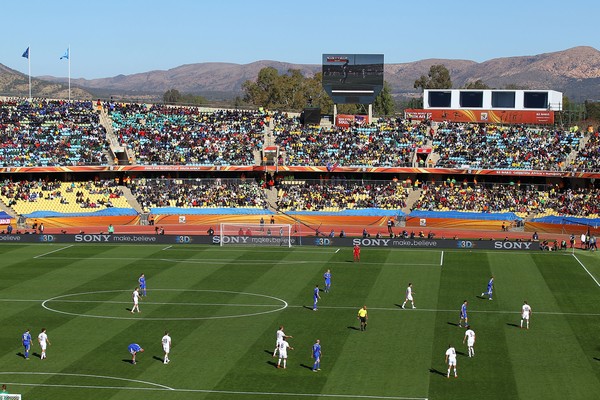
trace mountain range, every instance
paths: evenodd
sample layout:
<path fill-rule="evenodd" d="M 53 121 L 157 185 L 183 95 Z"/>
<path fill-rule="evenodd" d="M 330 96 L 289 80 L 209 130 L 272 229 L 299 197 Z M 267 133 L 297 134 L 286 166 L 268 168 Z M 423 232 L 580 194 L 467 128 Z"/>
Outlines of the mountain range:
<path fill-rule="evenodd" d="M 419 93 L 413 86 L 416 79 L 427 74 L 431 65 L 442 64 L 449 70 L 454 87 L 461 87 L 470 82 L 478 80 L 493 88 L 503 88 L 509 85 L 531 89 L 550 89 L 563 92 L 571 101 L 600 100 L 600 51 L 592 47 L 580 46 L 561 51 L 528 56 L 497 58 L 482 62 L 467 60 L 429 59 L 406 63 L 385 64 L 385 79 L 390 85 L 394 96 L 412 97 Z M 106 97 L 110 96 L 145 99 L 160 99 L 163 93 L 170 89 L 176 89 L 183 93 L 199 94 L 211 99 L 230 99 L 241 94 L 241 85 L 247 80 L 255 80 L 260 70 L 265 67 L 274 67 L 281 73 L 296 68 L 308 77 L 321 70 L 321 66 L 316 64 L 298 64 L 264 60 L 246 64 L 222 63 L 215 62 L 184 65 L 167 70 L 159 70 L 99 79 L 71 79 L 71 84 L 74 88 L 71 97 L 82 98 Z M 0 64 L 0 94 L 27 96 L 27 76 Z M 47 76 L 39 76 L 34 79 L 33 96 L 65 98 L 65 86 L 67 78 Z"/>

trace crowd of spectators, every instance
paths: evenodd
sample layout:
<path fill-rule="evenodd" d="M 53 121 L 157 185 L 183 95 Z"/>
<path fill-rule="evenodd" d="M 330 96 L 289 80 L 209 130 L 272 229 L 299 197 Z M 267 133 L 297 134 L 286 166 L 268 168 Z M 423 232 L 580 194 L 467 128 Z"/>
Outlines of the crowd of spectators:
<path fill-rule="evenodd" d="M 335 127 L 302 126 L 297 119 L 274 118 L 274 132 L 275 142 L 285 153 L 286 157 L 284 161 L 284 165 L 301 166 L 356 166 L 381 167 L 411 167 L 416 149 L 425 144 L 426 138 L 430 128 L 422 124 L 410 124 L 406 121 L 394 119 L 381 119 L 372 124 L 361 126 L 352 126 L 347 128 Z"/>
<path fill-rule="evenodd" d="M 515 169 L 538 170 L 563 170 L 567 168 L 566 162 L 569 155 L 578 149 L 579 142 L 583 135 L 580 131 L 564 130 L 549 128 L 533 128 L 517 126 L 502 127 L 491 125 L 481 126 L 477 124 L 457 124 L 447 123 L 438 127 L 433 139 L 433 151 L 440 156 L 435 167 L 486 169 Z"/>
<path fill-rule="evenodd" d="M 267 204 L 265 193 L 255 181 L 251 180 L 240 181 L 236 180 L 206 179 L 192 179 L 188 180 L 178 179 L 133 179 L 129 184 L 130 189 L 140 205 L 147 210 L 157 207 L 177 207 L 182 208 L 205 207 L 222 207 L 227 208 L 254 207 L 265 208 Z"/>
<path fill-rule="evenodd" d="M 121 145 L 133 151 L 137 164 L 164 165 L 256 165 L 254 152 L 262 147 L 266 114 L 256 111 L 223 110 L 211 112 L 203 112 L 196 107 L 180 107 L 159 105 L 108 103 L 107 107 L 112 120 L 114 131 Z"/>
<path fill-rule="evenodd" d="M 592 171 L 600 171 L 600 132 L 596 131 L 589 136 L 587 141 L 582 149 L 579 150 L 576 157 L 570 166 L 572 170 L 581 172 Z"/>
<path fill-rule="evenodd" d="M 501 184 L 486 185 L 478 184 L 456 184 L 444 182 L 438 184 L 426 183 L 422 184 L 422 192 L 420 197 L 412 206 L 412 210 L 435 211 L 460 211 L 494 213 L 507 212 L 513 212 L 520 216 L 529 216 L 533 217 L 547 215 L 583 216 L 587 217 L 600 214 L 600 189 L 580 189 L 562 188 L 556 186 L 544 187 L 535 185 Z"/>
<path fill-rule="evenodd" d="M 124 195 L 122 191 L 114 180 L 96 180 L 90 181 L 65 183 L 58 180 L 49 181 L 40 179 L 31 181 L 26 180 L 13 182 L 7 179 L 0 183 L 0 196 L 5 202 L 8 207 L 13 207 L 19 204 L 19 202 L 37 202 L 40 200 L 46 200 L 55 201 L 61 204 L 70 204 L 71 200 L 81 208 L 90 208 L 113 207 L 113 200 Z"/>
<path fill-rule="evenodd" d="M 105 128 L 99 123 L 99 117 L 91 101 L 75 101 L 71 102 L 44 100 L 28 101 L 21 99 L 0 100 L 0 164 L 6 167 L 53 166 L 106 164 L 107 160 L 105 152 L 108 148 Z"/>
<path fill-rule="evenodd" d="M 303 182 L 288 184 L 282 182 L 278 196 L 277 207 L 284 211 L 321 211 L 329 208 L 333 208 L 341 210 L 346 209 L 369 208 L 392 209 L 401 209 L 405 207 L 408 194 L 408 190 L 396 182 L 372 182 L 350 181 L 338 181 L 336 182 L 321 182 L 317 183 Z"/>

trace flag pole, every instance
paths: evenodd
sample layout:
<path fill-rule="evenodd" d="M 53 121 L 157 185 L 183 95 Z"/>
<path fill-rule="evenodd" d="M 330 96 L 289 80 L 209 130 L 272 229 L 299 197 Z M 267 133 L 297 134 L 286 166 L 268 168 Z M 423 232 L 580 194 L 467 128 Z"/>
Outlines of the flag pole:
<path fill-rule="evenodd" d="M 29 89 L 29 100 L 31 103 L 32 99 L 31 82 L 31 48 L 29 44 L 28 50 L 29 48 L 28 57 L 28 71 Z"/>
<path fill-rule="evenodd" d="M 68 88 L 69 104 L 71 101 L 71 59 L 70 46 L 69 44 L 68 51 Z"/>

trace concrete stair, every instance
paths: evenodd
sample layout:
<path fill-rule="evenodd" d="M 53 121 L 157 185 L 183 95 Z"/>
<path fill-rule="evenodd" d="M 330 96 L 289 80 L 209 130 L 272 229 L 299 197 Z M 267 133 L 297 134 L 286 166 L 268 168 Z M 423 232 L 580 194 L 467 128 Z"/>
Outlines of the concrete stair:
<path fill-rule="evenodd" d="M 274 189 L 263 189 L 266 196 L 268 205 L 270 209 L 276 211 L 277 207 L 278 189 L 276 188 L 272 188 Z"/>
<path fill-rule="evenodd" d="M 125 198 L 127 201 L 131 206 L 133 208 L 139 213 L 143 213 L 143 211 L 142 207 L 137 200 L 135 196 L 134 196 L 129 188 L 125 186 L 119 186 L 119 189 L 121 189 L 123 193 Z"/>
<path fill-rule="evenodd" d="M 406 206 L 401 210 L 407 215 L 411 212 L 413 205 L 417 202 L 420 197 L 422 193 L 422 189 L 418 189 L 414 190 L 411 190 L 411 191 L 408 196 L 406 202 Z"/>

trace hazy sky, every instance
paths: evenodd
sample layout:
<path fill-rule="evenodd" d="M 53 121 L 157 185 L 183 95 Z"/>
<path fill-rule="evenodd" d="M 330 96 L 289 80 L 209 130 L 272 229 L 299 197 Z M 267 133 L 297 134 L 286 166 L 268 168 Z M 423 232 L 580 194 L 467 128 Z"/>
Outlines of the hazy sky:
<path fill-rule="evenodd" d="M 49 75 L 67 77 L 68 61 L 59 59 L 71 45 L 71 78 L 97 78 L 172 68 L 185 64 L 213 62 L 249 63 L 260 60 L 273 60 L 297 63 L 320 64 L 322 53 L 384 53 L 386 63 L 401 63 L 430 58 L 464 59 L 482 61 L 494 58 L 554 52 L 577 46 L 591 46 L 600 50 L 600 35 L 596 26 L 600 9 L 600 2 L 581 0 L 514 1 L 370 0 L 305 0 L 301 1 L 273 0 L 173 0 L 169 1 L 107 0 L 96 1 L 46 0 L 2 1 L 2 39 L 0 43 L 0 63 L 27 74 L 27 60 L 20 55 L 30 46 L 32 76 Z"/>

